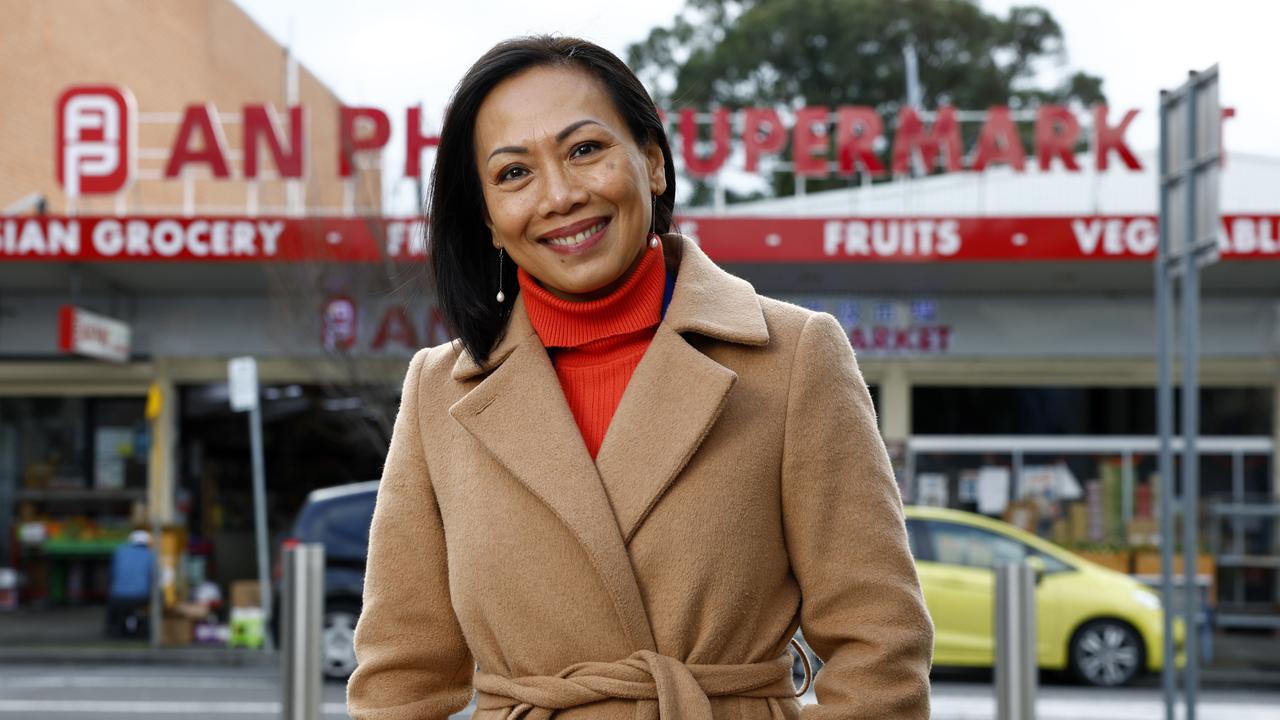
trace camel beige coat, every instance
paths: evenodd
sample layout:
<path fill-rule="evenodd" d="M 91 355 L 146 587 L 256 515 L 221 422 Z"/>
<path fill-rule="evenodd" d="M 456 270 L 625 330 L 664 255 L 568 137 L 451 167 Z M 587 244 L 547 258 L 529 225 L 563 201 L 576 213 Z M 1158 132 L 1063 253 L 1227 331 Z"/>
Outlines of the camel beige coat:
<path fill-rule="evenodd" d="M 374 513 L 362 614 L 356 630 L 357 669 L 348 686 L 348 710 L 356 720 L 442 720 L 463 709 L 478 690 L 476 720 L 766 720 L 922 720 L 928 717 L 932 630 L 908 548 L 899 496 L 868 392 L 847 339 L 833 317 L 758 296 L 749 284 L 720 270 L 691 241 L 675 236 L 664 239 L 668 266 L 678 278 L 668 312 L 631 379 L 594 464 L 583 444 L 551 363 L 518 299 L 507 332 L 483 370 L 454 344 L 420 351 L 411 362 Z M 815 681 L 818 704 L 801 709 L 791 684 L 788 642 L 798 626 L 825 664 Z"/>

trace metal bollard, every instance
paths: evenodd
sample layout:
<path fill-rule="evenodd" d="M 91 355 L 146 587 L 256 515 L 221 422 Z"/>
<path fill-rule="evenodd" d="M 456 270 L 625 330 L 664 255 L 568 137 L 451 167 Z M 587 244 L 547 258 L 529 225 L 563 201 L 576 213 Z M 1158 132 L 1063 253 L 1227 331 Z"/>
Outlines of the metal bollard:
<path fill-rule="evenodd" d="M 997 702 L 997 720 L 1034 720 L 1038 679 L 1035 603 L 1036 574 L 1032 565 L 1020 562 L 998 565 L 995 572 L 995 615 L 996 637 L 995 674 Z"/>
<path fill-rule="evenodd" d="M 281 655 L 283 686 L 283 720 L 320 720 L 322 677 L 320 640 L 324 601 L 324 548 L 322 544 L 302 544 L 284 551 L 284 586 L 281 611 L 282 629 Z"/>

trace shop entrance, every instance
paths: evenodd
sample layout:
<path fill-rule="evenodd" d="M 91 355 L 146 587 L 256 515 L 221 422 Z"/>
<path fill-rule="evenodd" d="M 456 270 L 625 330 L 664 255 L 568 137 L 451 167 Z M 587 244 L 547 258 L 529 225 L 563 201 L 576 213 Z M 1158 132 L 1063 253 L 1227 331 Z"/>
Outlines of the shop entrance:
<path fill-rule="evenodd" d="M 316 385 L 286 384 L 262 387 L 262 406 L 268 530 L 273 558 L 308 493 L 319 488 L 379 478 L 397 403 L 397 388 L 366 388 L 341 394 Z M 182 387 L 178 510 L 186 517 L 191 555 L 206 558 L 206 577 L 225 587 L 231 580 L 256 578 L 252 481 L 247 415 L 230 411 L 225 383 Z"/>

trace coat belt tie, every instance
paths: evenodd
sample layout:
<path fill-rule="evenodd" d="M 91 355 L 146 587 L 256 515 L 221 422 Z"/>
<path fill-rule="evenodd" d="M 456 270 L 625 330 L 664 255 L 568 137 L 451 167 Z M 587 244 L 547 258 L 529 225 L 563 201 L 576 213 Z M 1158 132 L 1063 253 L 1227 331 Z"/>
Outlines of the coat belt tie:
<path fill-rule="evenodd" d="M 709 697 L 728 696 L 770 698 L 772 714 L 780 720 L 781 714 L 775 699 L 797 697 L 791 677 L 792 665 L 789 654 L 761 663 L 733 665 L 706 665 L 686 664 L 674 658 L 643 649 L 618 662 L 583 662 L 569 666 L 555 676 L 530 676 L 514 678 L 483 672 L 476 673 L 472 682 L 479 693 L 477 704 L 479 710 L 511 708 L 504 720 L 550 720 L 553 712 L 611 699 L 636 700 L 636 720 L 713 720 Z"/>

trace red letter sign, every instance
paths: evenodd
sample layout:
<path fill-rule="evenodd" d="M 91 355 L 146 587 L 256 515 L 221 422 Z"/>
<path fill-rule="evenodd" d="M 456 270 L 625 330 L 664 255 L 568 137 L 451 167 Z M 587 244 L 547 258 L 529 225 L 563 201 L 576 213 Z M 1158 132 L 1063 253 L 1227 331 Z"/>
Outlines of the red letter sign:
<path fill-rule="evenodd" d="M 706 158 L 699 157 L 696 152 L 697 132 L 695 110 L 685 109 L 681 111 L 680 125 L 682 152 L 687 172 L 696 177 L 706 177 L 714 174 L 724 165 L 730 150 L 730 137 L 729 114 L 727 109 L 721 108 L 713 112 L 713 136 L 714 148 L 710 156 Z"/>
<path fill-rule="evenodd" d="M 271 119 L 273 112 L 266 105 L 246 105 L 243 109 L 243 133 L 244 173 L 246 178 L 253 179 L 259 176 L 258 157 L 259 139 L 264 139 L 281 177 L 301 179 L 304 175 L 305 142 L 304 137 L 304 113 L 302 105 L 289 107 L 289 151 L 286 155 L 282 147 L 282 142 Z"/>
<path fill-rule="evenodd" d="M 421 128 L 421 106 L 409 107 L 407 112 L 406 131 L 407 139 L 405 169 L 405 177 L 418 178 L 421 172 L 421 153 L 424 148 L 439 146 L 439 137 L 432 135 L 423 135 Z"/>
<path fill-rule="evenodd" d="M 850 177 L 855 171 L 855 163 L 865 171 L 876 176 L 884 175 L 884 167 L 875 152 L 873 145 L 883 134 L 883 122 L 873 108 L 864 106 L 843 106 L 837 109 L 836 130 L 836 150 L 839 174 Z"/>
<path fill-rule="evenodd" d="M 829 113 L 826 106 L 807 106 L 797 109 L 793 131 L 792 154 L 794 172 L 797 176 L 812 177 L 823 177 L 827 176 L 826 156 L 829 140 L 827 132 Z"/>
<path fill-rule="evenodd" d="M 935 169 L 941 150 L 940 146 L 945 145 L 945 167 L 948 172 L 962 171 L 962 144 L 959 126 L 956 121 L 954 109 L 947 105 L 939 109 L 931 130 L 927 129 L 913 108 L 905 107 L 900 110 L 893 147 L 892 172 L 898 175 L 908 174 L 913 151 L 918 151 L 926 174 Z"/>
<path fill-rule="evenodd" d="M 763 154 L 776 154 L 782 150 L 786 140 L 786 135 L 777 112 L 771 108 L 747 108 L 744 115 L 743 143 L 746 157 L 745 168 L 747 172 L 757 172 L 759 157 Z"/>
<path fill-rule="evenodd" d="M 379 149 L 385 146 L 390 136 L 390 124 L 387 115 L 380 109 L 369 107 L 356 107 L 340 106 L 339 129 L 339 174 L 341 178 L 350 178 L 353 174 L 353 157 L 356 152 Z M 372 132 L 361 138 L 356 138 L 356 125 L 360 118 L 372 123 Z"/>
<path fill-rule="evenodd" d="M 70 198 L 84 194 L 108 194 L 123 191 L 132 179 L 135 160 L 135 114 L 132 94 L 126 89 L 109 86 L 72 86 L 58 98 L 55 143 L 56 154 L 55 161 L 56 176 Z"/>
<path fill-rule="evenodd" d="M 979 172 L 991 163 L 1002 162 L 1010 165 L 1018 172 L 1025 171 L 1025 151 L 1006 106 L 996 106 L 989 109 L 988 117 L 981 130 L 972 169 Z"/>
<path fill-rule="evenodd" d="M 1054 157 L 1060 158 L 1067 170 L 1076 171 L 1080 169 L 1075 157 L 1074 147 L 1080 135 L 1079 123 L 1072 112 L 1065 106 L 1047 105 L 1038 109 L 1035 130 L 1035 144 L 1039 167 L 1043 171 L 1049 170 Z"/>
<path fill-rule="evenodd" d="M 322 333 L 321 342 L 324 349 L 331 352 L 351 349 L 355 345 L 358 334 L 358 315 L 355 303 L 349 296 L 337 296 L 330 299 L 324 307 L 322 318 Z"/>
<path fill-rule="evenodd" d="M 1124 136 L 1129 124 L 1138 114 L 1138 109 L 1132 109 L 1127 112 L 1118 126 L 1108 127 L 1106 118 L 1108 109 L 1106 105 L 1095 105 L 1094 110 L 1095 152 L 1097 170 L 1108 169 L 1108 153 L 1111 149 L 1116 151 L 1125 165 L 1131 170 L 1142 170 L 1141 165 L 1126 143 Z"/>
<path fill-rule="evenodd" d="M 393 341 L 401 344 L 406 348 L 414 350 L 419 349 L 418 339 L 405 307 L 398 305 L 393 305 L 388 307 L 381 320 L 372 344 L 372 350 L 383 350 L 387 343 Z"/>
<path fill-rule="evenodd" d="M 180 127 L 164 171 L 164 178 L 175 178 L 179 176 L 184 166 L 193 163 L 208 163 L 214 178 L 225 179 L 229 177 L 226 143 L 215 109 L 210 103 L 203 105 L 189 105 L 184 112 Z M 198 133 L 201 137 L 203 149 L 196 151 L 191 146 L 193 135 Z"/>

